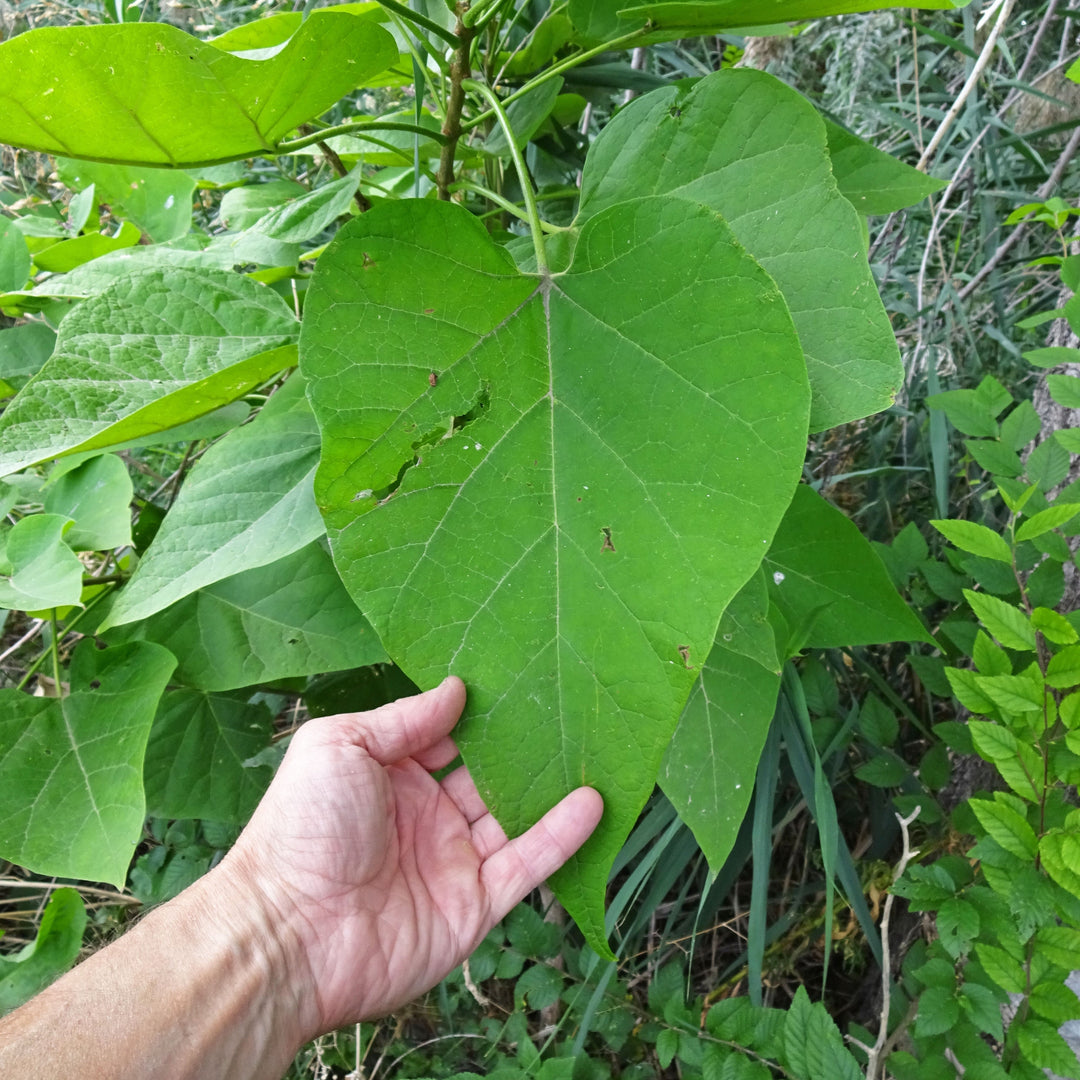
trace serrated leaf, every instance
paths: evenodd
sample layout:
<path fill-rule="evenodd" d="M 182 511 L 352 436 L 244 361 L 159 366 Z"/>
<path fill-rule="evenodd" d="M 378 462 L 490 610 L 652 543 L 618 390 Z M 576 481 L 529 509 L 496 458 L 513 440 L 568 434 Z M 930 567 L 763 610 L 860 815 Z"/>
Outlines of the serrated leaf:
<path fill-rule="evenodd" d="M 848 518 L 809 487 L 801 484 L 777 531 L 763 565 L 771 599 L 792 627 L 813 616 L 803 647 L 827 648 L 842 645 L 875 644 L 896 640 L 932 640 L 913 611 L 900 598 L 876 552 Z"/>
<path fill-rule="evenodd" d="M 20 519 L 8 532 L 5 552 L 8 574 L 0 576 L 0 607 L 13 610 L 34 611 L 78 604 L 82 591 L 83 565 L 63 539 L 70 521 L 66 516 L 53 514 L 35 514 Z"/>
<path fill-rule="evenodd" d="M 980 674 L 985 675 L 1004 675 L 1012 673 L 1012 665 L 1006 652 L 992 641 L 984 631 L 980 630 L 977 634 L 972 652 L 972 658 Z"/>
<path fill-rule="evenodd" d="M 1036 938 L 1036 947 L 1053 965 L 1068 970 L 1080 969 L 1080 931 L 1075 928 L 1062 926 L 1044 926 L 1038 932 Z"/>
<path fill-rule="evenodd" d="M 38 698 L 13 690 L 0 691 L 0 789 L 8 795 L 0 812 L 0 856 L 42 875 L 105 881 L 122 888 L 128 866 L 142 833 L 145 814 L 142 775 L 144 753 L 157 702 L 176 663 L 166 649 L 150 643 L 132 643 L 101 651 L 88 639 L 74 651 L 70 669 L 71 693 L 60 699 Z"/>
<path fill-rule="evenodd" d="M 244 764 L 270 744 L 273 717 L 265 704 L 249 704 L 245 695 L 204 694 L 191 689 L 167 692 L 161 699 L 150 733 L 143 772 L 149 816 L 185 819 L 201 818 L 239 824 L 245 823 L 268 785 L 274 771 L 266 765 L 248 767 Z"/>
<path fill-rule="evenodd" d="M 945 901 L 938 910 L 936 922 L 940 942 L 954 960 L 967 953 L 980 928 L 980 920 L 977 910 L 970 904 L 957 896 Z"/>
<path fill-rule="evenodd" d="M 265 60 L 240 59 L 169 25 L 149 23 L 41 28 L 16 36 L 0 47 L 0 141 L 40 152 L 107 162 L 182 167 L 234 160 L 273 151 L 292 130 L 325 111 L 351 90 L 398 59 L 393 38 L 372 20 L 332 11 L 314 11 L 279 52 Z"/>
<path fill-rule="evenodd" d="M 54 890 L 42 914 L 34 940 L 13 954 L 0 956 L 0 1016 L 4 1015 L 31 998 L 74 964 L 81 948 L 87 916 L 82 898 L 75 889 L 65 887 Z"/>
<path fill-rule="evenodd" d="M 807 1080 L 860 1080 L 863 1075 L 852 1055 L 846 1050 L 838 1028 L 821 1003 L 811 1003 L 804 987 L 800 985 L 790 1006 L 783 1030 L 784 1055 L 790 1072 Z"/>
<path fill-rule="evenodd" d="M 1060 1076 L 1080 1080 L 1080 1066 L 1076 1053 L 1051 1024 L 1029 1016 L 1010 1029 L 1010 1036 L 1014 1033 L 1021 1051 L 1028 1062 L 1041 1069 L 1049 1069 Z"/>
<path fill-rule="evenodd" d="M 872 786 L 886 788 L 900 786 L 912 773 L 911 768 L 901 759 L 890 753 L 880 753 L 856 768 L 855 774 L 858 779 Z"/>
<path fill-rule="evenodd" d="M 80 305 L 62 321 L 55 352 L 0 416 L 0 476 L 65 453 L 102 448 L 191 421 L 232 401 L 274 373 L 293 364 L 298 323 L 278 294 L 241 276 L 222 272 L 175 269 L 131 274 Z"/>
<path fill-rule="evenodd" d="M 1058 689 L 1067 689 L 1080 684 L 1080 646 L 1072 646 L 1062 650 L 1051 658 L 1047 667 L 1046 682 L 1048 686 Z"/>
<path fill-rule="evenodd" d="M 738 239 L 775 279 L 790 309 L 804 350 L 813 393 L 810 428 L 816 432 L 890 406 L 903 376 L 896 344 L 868 265 L 858 215 L 833 185 L 823 124 L 817 113 L 802 97 L 776 79 L 761 72 L 729 69 L 705 77 L 688 92 L 675 86 L 640 97 L 618 113 L 594 142 L 583 170 L 579 221 L 631 196 L 668 194 L 705 203 L 723 215 Z"/>
<path fill-rule="evenodd" d="M 980 676 L 969 670 L 946 667 L 945 674 L 953 694 L 964 707 L 977 714 L 992 715 L 996 714 L 996 706 L 993 700 L 981 687 Z"/>
<path fill-rule="evenodd" d="M 1022 964 L 1003 949 L 980 941 L 975 946 L 975 953 L 984 970 L 996 984 L 1011 993 L 1025 993 L 1027 988 L 1027 980 Z"/>
<path fill-rule="evenodd" d="M 1073 503 L 1057 503 L 1033 515 L 1017 528 L 1016 537 L 1017 541 L 1029 540 L 1042 535 L 1050 530 L 1059 528 L 1073 519 L 1080 511 L 1080 505 Z"/>
<path fill-rule="evenodd" d="M 998 438 L 999 428 L 996 419 L 997 414 L 986 400 L 981 397 L 976 390 L 963 389 L 942 392 L 928 396 L 926 402 L 930 408 L 944 412 L 950 423 L 965 435 L 981 438 Z"/>
<path fill-rule="evenodd" d="M 313 543 L 278 561 L 238 574 L 207 586 L 144 621 L 107 632 L 107 640 L 152 640 L 166 647 L 179 659 L 175 680 L 207 691 L 224 691 L 292 677 L 344 670 L 389 661 L 376 635 L 344 589 L 330 559 L 319 543 Z"/>
<path fill-rule="evenodd" d="M 988 1034 L 999 1041 L 1003 1038 L 1003 1026 L 1001 1004 L 997 997 L 989 988 L 969 980 L 961 987 L 959 1000 L 961 1007 L 977 1030 Z"/>
<path fill-rule="evenodd" d="M 1070 1021 L 1080 1019 L 1080 999 L 1068 985 L 1052 982 L 1044 982 L 1032 988 L 1029 999 L 1033 1011 L 1054 1024 L 1061 1024 Z"/>
<path fill-rule="evenodd" d="M 1031 625 L 1038 632 L 1042 633 L 1047 640 L 1057 645 L 1070 645 L 1076 642 L 1080 636 L 1070 622 L 1063 616 L 1057 612 L 1044 607 L 1035 607 L 1031 614 Z"/>
<path fill-rule="evenodd" d="M 1043 836 L 1039 843 L 1039 853 L 1044 868 L 1052 879 L 1073 895 L 1080 895 L 1080 837 L 1076 833 L 1058 829 L 1053 829 Z"/>
<path fill-rule="evenodd" d="M 1071 447 L 1059 436 L 1075 436 L 1078 432 L 1066 430 L 1055 431 L 1055 438 L 1045 440 L 1037 445 L 1028 456 L 1025 465 L 1028 478 L 1033 482 L 1038 484 L 1042 491 L 1047 492 L 1057 486 L 1068 474 L 1071 463 L 1070 456 Z"/>
<path fill-rule="evenodd" d="M 808 389 L 797 340 L 779 295 L 714 212 L 685 200 L 644 199 L 603 211 L 583 227 L 570 269 L 557 276 L 522 274 L 464 208 L 437 202 L 383 203 L 346 226 L 322 257 L 306 299 L 302 364 L 324 440 L 317 489 L 339 572 L 392 656 L 420 686 L 434 685 L 451 669 L 470 684 L 469 712 L 455 735 L 484 797 L 509 833 L 519 833 L 571 786 L 595 782 L 605 799 L 605 820 L 556 882 L 564 903 L 603 950 L 603 896 L 609 865 L 649 792 L 699 665 L 711 649 L 720 613 L 757 567 L 795 486 L 803 454 Z M 682 273 L 688 245 L 700 252 L 692 279 Z M 651 417 L 665 415 L 663 444 L 651 437 Z M 539 719 L 524 738 L 519 720 L 524 707 Z M 612 748 L 627 748 L 614 769 Z"/>
<path fill-rule="evenodd" d="M 1024 465 L 1019 456 L 1001 441 L 991 439 L 977 440 L 965 440 L 964 446 L 980 467 L 996 476 L 1011 478 L 1019 477 L 1024 472 Z"/>
<path fill-rule="evenodd" d="M 231 433 L 209 449 L 191 471 L 169 513 L 129 582 L 121 591 L 98 631 L 149 617 L 191 593 L 243 571 L 272 563 L 311 543 L 323 533 L 323 525 L 314 503 L 313 478 L 319 452 L 318 432 L 304 394 L 303 381 L 292 377 L 271 399 L 254 421 Z"/>
<path fill-rule="evenodd" d="M 980 690 L 989 697 L 1004 715 L 1042 711 L 1046 706 L 1046 693 L 1041 677 L 1037 678 L 1029 674 L 989 676 L 976 676 L 975 680 Z"/>
<path fill-rule="evenodd" d="M 1047 387 L 1055 402 L 1067 409 L 1080 409 L 1080 377 L 1061 374 L 1048 374 L 1046 378 Z"/>
<path fill-rule="evenodd" d="M 917 1037 L 924 1038 L 947 1031 L 954 1025 L 959 1017 L 959 1004 L 953 991 L 944 987 L 931 986 L 919 998 L 918 1012 L 915 1025 L 915 1033 Z"/>
<path fill-rule="evenodd" d="M 1035 632 L 1027 616 L 1015 606 L 995 597 L 965 589 L 963 595 L 976 615 L 992 636 L 1006 648 L 1022 650 L 1034 650 L 1036 646 Z"/>
<path fill-rule="evenodd" d="M 1033 860 L 1037 850 L 1037 839 L 1034 831 L 1025 818 L 1014 809 L 1001 802 L 979 799 L 970 799 L 967 804 L 974 813 L 978 821 L 991 837 L 1004 849 L 1017 857 L 1027 860 Z"/>
<path fill-rule="evenodd" d="M 1000 432 L 1001 441 L 1014 451 L 1019 452 L 1041 433 L 1041 420 L 1031 401 L 1023 400 L 1001 421 Z"/>
<path fill-rule="evenodd" d="M 133 486 L 125 464 L 113 454 L 102 454 L 93 457 L 49 483 L 45 493 L 44 508 L 46 513 L 58 515 L 75 523 L 64 536 L 65 543 L 74 550 L 104 551 L 131 544 L 131 526 L 130 505 L 133 495 Z"/>
<path fill-rule="evenodd" d="M 1012 551 L 1002 536 L 987 527 L 974 522 L 955 520 L 933 520 L 929 523 L 956 547 L 978 556 L 1012 564 Z"/>
<path fill-rule="evenodd" d="M 1022 353 L 1023 358 L 1035 366 L 1043 368 L 1049 368 L 1070 363 L 1076 363 L 1080 357 L 1080 350 L 1062 346 L 1055 346 L 1026 351 Z M 1045 313 L 1051 319 L 1061 317 L 1064 313 L 1061 309 Z"/>
<path fill-rule="evenodd" d="M 748 806 L 758 762 L 771 723 L 779 691 L 780 676 L 748 658 L 732 652 L 717 641 L 705 662 L 662 761 L 658 782 L 696 838 L 712 869 L 719 870 L 730 852 Z"/>

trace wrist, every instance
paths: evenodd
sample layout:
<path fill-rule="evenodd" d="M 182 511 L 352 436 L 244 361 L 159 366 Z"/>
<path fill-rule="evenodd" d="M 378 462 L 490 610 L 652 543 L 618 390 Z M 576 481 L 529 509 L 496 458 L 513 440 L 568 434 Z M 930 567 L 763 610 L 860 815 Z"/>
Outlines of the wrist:
<path fill-rule="evenodd" d="M 298 936 L 267 890 L 261 888 L 258 876 L 249 872 L 241 859 L 228 858 L 173 901 L 177 908 L 170 917 L 185 921 L 199 938 L 199 962 L 213 970 L 219 986 L 227 995 L 226 1012 L 233 1015 L 232 1022 L 244 1024 L 263 1057 L 263 1051 L 287 1065 L 306 1041 L 320 1033 L 314 1012 L 310 970 Z"/>

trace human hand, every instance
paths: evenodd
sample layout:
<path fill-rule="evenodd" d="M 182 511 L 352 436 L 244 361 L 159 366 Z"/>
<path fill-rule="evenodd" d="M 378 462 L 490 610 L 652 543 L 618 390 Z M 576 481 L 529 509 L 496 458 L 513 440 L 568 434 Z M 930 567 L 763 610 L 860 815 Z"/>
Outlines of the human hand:
<path fill-rule="evenodd" d="M 219 870 L 261 901 L 298 999 L 309 1004 L 299 1022 L 305 1039 L 360 1019 L 383 1015 L 430 988 L 472 952 L 492 926 L 577 850 L 598 823 L 603 809 L 599 794 L 588 787 L 573 791 L 526 834 L 510 842 L 483 803 L 464 766 L 437 783 L 430 773 L 449 764 L 458 752 L 449 734 L 464 707 L 465 689 L 460 680 L 450 677 L 434 690 L 364 713 L 314 719 L 299 729 L 263 801 Z"/>

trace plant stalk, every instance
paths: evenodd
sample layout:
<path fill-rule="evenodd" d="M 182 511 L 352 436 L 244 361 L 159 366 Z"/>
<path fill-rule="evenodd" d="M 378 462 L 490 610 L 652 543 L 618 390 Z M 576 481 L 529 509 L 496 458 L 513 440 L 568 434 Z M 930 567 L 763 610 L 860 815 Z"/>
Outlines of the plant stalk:
<path fill-rule="evenodd" d="M 457 143 L 465 128 L 460 121 L 465 99 L 464 83 L 471 75 L 470 58 L 471 44 L 476 31 L 464 24 L 463 19 L 468 7 L 468 0 L 458 0 L 455 9 L 457 16 L 455 31 L 458 43 L 453 55 L 450 68 L 450 89 L 442 131 L 444 139 L 436 180 L 439 200 L 450 201 L 450 186 L 453 181 L 456 149 Z"/>
<path fill-rule="evenodd" d="M 543 241 L 543 226 L 541 222 L 533 186 L 521 152 L 516 143 L 513 131 L 502 105 L 494 91 L 485 84 L 470 79 L 463 82 L 463 87 L 477 93 L 488 102 L 504 133 L 515 168 L 518 174 L 524 200 L 526 213 L 532 235 L 539 274 L 545 274 L 548 268 Z"/>

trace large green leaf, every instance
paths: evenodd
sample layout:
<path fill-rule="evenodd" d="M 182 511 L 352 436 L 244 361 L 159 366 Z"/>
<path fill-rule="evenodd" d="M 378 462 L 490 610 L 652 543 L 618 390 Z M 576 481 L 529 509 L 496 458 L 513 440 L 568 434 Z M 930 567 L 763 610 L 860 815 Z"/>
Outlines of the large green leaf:
<path fill-rule="evenodd" d="M 636 4 L 631 0 L 570 0 L 569 14 L 581 38 L 589 42 L 606 40 L 648 24 L 654 38 L 684 37 L 731 28 L 767 25 L 835 15 L 895 8 L 916 8 L 934 10 L 954 10 L 968 6 L 969 0 L 917 0 L 913 3 L 882 2 L 878 0 L 697 0 Z"/>
<path fill-rule="evenodd" d="M 518 834 L 571 787 L 592 782 L 605 796 L 605 819 L 581 852 L 555 879 L 560 896 L 598 949 L 604 949 L 603 898 L 609 867 L 647 796 L 700 664 L 711 648 L 721 612 L 757 566 L 792 492 L 805 448 L 808 390 L 801 350 L 781 296 L 715 212 L 685 199 L 641 199 L 598 214 L 582 228 L 570 269 L 558 275 L 524 275 L 462 207 L 438 202 L 384 203 L 346 226 L 321 258 L 306 303 L 301 360 L 324 441 L 316 488 L 340 574 L 394 659 L 423 687 L 454 671 L 469 685 L 469 707 L 457 736 L 479 788 L 506 829 Z"/>
<path fill-rule="evenodd" d="M 43 152 L 99 161 L 143 165 L 195 166 L 269 153 L 295 128 L 321 114 L 347 93 L 398 59 L 392 36 L 370 19 L 326 10 L 313 12 L 287 43 L 268 60 L 243 59 L 201 41 L 173 26 L 149 23 L 39 28 L 0 44 L 0 141 Z"/>
<path fill-rule="evenodd" d="M 146 639 L 164 645 L 179 658 L 176 680 L 204 690 L 223 691 L 284 678 L 349 669 L 387 661 L 386 651 L 344 588 L 330 559 L 320 543 L 312 543 L 290 556 L 205 587 L 145 621 L 109 632 L 109 640 Z"/>
<path fill-rule="evenodd" d="M 87 920 L 86 909 L 78 892 L 71 888 L 59 888 L 54 891 L 42 915 L 35 939 L 13 955 L 0 956 L 0 1017 L 32 997 L 73 965 L 81 948 L 83 933 Z"/>
<path fill-rule="evenodd" d="M 791 629 L 805 628 L 797 647 L 829 648 L 900 641 L 933 641 L 915 614 L 898 595 L 881 560 L 854 523 L 809 487 L 800 486 L 775 536 L 764 564 L 771 598 Z"/>
<path fill-rule="evenodd" d="M 42 875 L 105 881 L 122 888 L 128 865 L 141 835 L 145 815 L 142 773 L 144 753 L 157 702 L 176 663 L 170 652 L 155 644 L 139 642 L 99 651 L 89 639 L 76 648 L 70 667 L 70 694 L 61 699 L 36 697 L 13 690 L 0 690 L 0 789 L 5 793 L 0 808 L 0 856 Z"/>
<path fill-rule="evenodd" d="M 103 448 L 182 424 L 233 401 L 255 385 L 294 362 L 298 322 L 284 301 L 274 292 L 238 274 L 176 269 L 134 272 L 78 306 L 62 321 L 54 354 L 18 394 L 0 418 L 0 476 L 68 452 Z"/>
<path fill-rule="evenodd" d="M 891 404 L 903 377 L 896 341 L 867 262 L 860 218 L 836 187 L 827 150 L 824 124 L 808 101 L 771 76 L 751 70 L 725 70 L 702 79 L 688 92 L 679 87 L 657 90 L 632 102 L 611 121 L 592 146 L 583 172 L 580 219 L 636 195 L 675 195 L 702 202 L 721 212 L 738 239 L 775 279 L 791 312 L 805 352 L 813 395 L 810 430 L 820 430 L 876 412 Z"/>
<path fill-rule="evenodd" d="M 780 683 L 780 675 L 720 644 L 719 639 L 704 664 L 664 758 L 659 777 L 660 786 L 693 833 L 714 872 L 722 866 L 736 838 L 752 793 L 757 766 L 775 709 Z"/>
<path fill-rule="evenodd" d="M 319 436 L 300 378 L 293 377 L 274 395 L 255 420 L 233 432 L 210 448 L 193 468 L 162 525 L 132 577 L 119 594 L 99 629 L 147 618 L 197 590 L 245 570 L 273 563 L 312 542 L 325 531 L 313 499 L 313 478 L 319 455 Z"/>
<path fill-rule="evenodd" d="M 196 818 L 244 824 L 270 781 L 274 771 L 268 765 L 244 764 L 270 745 L 273 716 L 265 704 L 248 704 L 246 696 L 207 694 L 192 690 L 180 690 L 164 694 L 147 744 L 144 773 L 148 815 L 170 818 Z"/>

